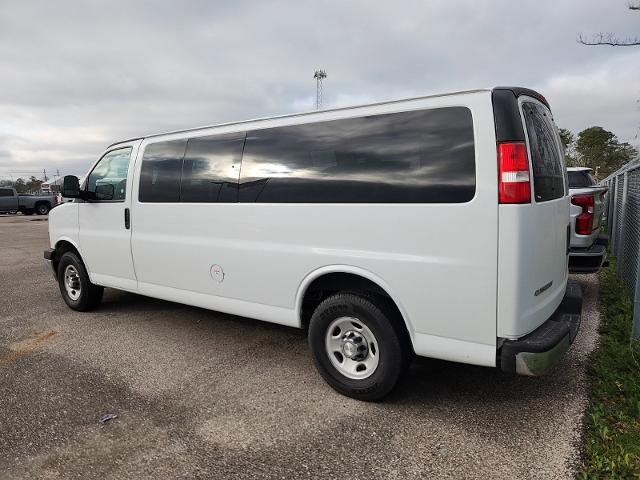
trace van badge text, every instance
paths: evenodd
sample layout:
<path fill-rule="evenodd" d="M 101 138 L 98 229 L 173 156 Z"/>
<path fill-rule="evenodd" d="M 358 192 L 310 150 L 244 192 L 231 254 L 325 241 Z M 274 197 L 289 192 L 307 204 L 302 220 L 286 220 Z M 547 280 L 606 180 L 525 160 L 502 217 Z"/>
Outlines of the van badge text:
<path fill-rule="evenodd" d="M 553 282 L 553 281 L 550 282 L 544 285 L 535 291 L 534 296 L 538 296 L 542 293 L 547 290 L 552 286 Z"/>

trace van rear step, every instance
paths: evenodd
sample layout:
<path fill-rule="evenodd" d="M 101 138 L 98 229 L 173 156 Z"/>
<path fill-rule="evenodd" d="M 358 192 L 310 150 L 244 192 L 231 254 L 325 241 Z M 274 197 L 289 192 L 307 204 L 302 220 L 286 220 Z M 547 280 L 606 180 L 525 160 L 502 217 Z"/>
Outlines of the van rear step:
<path fill-rule="evenodd" d="M 582 293 L 580 285 L 575 282 L 568 282 L 565 295 L 561 303 L 549 319 L 534 331 L 518 340 L 506 340 L 499 351 L 499 365 L 503 371 L 524 375 L 535 376 L 542 374 L 554 365 L 569 348 L 576 336 L 581 322 L 582 300 Z"/>

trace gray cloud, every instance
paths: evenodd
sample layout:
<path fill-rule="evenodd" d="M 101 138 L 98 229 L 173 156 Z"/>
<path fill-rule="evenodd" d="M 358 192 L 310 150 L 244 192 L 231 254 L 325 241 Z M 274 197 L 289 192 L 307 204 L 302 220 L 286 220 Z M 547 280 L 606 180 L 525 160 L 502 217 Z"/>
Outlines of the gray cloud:
<path fill-rule="evenodd" d="M 574 41 L 578 32 L 614 31 L 623 35 L 636 33 L 640 14 L 628 11 L 624 1 L 587 0 L 522 2 L 481 0 L 462 2 L 439 1 L 376 4 L 364 1 L 346 2 L 259 2 L 55 1 L 15 3 L 0 10 L 0 151 L 0 177 L 13 171 L 60 170 L 64 173 L 83 173 L 105 146 L 117 140 L 155 132 L 312 109 L 315 89 L 313 70 L 320 66 L 328 70 L 324 104 L 333 106 L 503 84 L 530 86 L 548 96 L 558 124 L 576 131 L 599 124 L 634 144 L 639 124 L 640 50 L 581 46 Z"/>

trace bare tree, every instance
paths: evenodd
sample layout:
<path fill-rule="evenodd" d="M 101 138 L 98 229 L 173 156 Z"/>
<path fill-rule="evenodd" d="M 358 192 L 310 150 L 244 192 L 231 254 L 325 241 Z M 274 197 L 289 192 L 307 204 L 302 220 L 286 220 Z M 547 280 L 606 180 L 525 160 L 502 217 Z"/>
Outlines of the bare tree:
<path fill-rule="evenodd" d="M 594 34 L 588 37 L 579 32 L 577 39 L 577 42 L 585 45 L 596 45 L 619 46 L 640 46 L 640 37 L 637 36 L 621 38 L 612 32 L 606 33 L 601 32 L 597 34 Z M 634 1 L 630 1 L 627 5 L 627 9 L 634 11 L 640 11 L 640 0 L 636 0 Z"/>

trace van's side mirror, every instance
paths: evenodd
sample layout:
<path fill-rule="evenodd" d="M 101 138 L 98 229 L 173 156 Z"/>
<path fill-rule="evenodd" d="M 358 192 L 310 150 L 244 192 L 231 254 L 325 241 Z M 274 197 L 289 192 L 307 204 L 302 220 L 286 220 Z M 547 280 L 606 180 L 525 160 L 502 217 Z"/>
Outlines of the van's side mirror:
<path fill-rule="evenodd" d="M 114 184 L 103 184 L 96 186 L 95 195 L 95 200 L 113 200 L 114 196 Z"/>
<path fill-rule="evenodd" d="M 64 177 L 63 181 L 62 192 L 61 190 L 62 197 L 69 198 L 80 198 L 80 186 L 78 177 L 72 175 L 68 175 Z"/>

